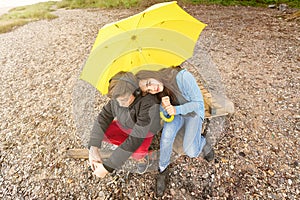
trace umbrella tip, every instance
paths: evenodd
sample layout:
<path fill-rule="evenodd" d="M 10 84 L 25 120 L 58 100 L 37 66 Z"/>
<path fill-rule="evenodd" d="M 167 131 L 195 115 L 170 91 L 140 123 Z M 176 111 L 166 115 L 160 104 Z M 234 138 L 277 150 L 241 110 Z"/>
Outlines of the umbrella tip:
<path fill-rule="evenodd" d="M 136 35 L 132 35 L 131 40 L 136 40 L 137 36 Z"/>

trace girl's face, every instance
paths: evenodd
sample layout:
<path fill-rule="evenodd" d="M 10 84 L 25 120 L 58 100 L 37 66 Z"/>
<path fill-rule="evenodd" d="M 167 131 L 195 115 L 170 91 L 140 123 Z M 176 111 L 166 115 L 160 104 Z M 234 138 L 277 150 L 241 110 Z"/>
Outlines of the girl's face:
<path fill-rule="evenodd" d="M 155 94 L 156 94 L 163 91 L 164 87 L 163 83 L 162 83 L 159 81 L 153 78 L 148 78 L 150 79 L 143 79 L 139 81 L 139 86 L 142 91 L 146 93 Z"/>

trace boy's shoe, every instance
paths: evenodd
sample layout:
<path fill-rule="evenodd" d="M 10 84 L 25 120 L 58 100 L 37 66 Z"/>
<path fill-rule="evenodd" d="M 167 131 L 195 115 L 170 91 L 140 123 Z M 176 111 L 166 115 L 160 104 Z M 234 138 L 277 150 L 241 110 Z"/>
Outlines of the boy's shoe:
<path fill-rule="evenodd" d="M 137 172 L 140 174 L 144 174 L 147 170 L 149 166 L 149 158 L 150 157 L 146 156 L 145 157 L 138 161 L 137 168 Z"/>

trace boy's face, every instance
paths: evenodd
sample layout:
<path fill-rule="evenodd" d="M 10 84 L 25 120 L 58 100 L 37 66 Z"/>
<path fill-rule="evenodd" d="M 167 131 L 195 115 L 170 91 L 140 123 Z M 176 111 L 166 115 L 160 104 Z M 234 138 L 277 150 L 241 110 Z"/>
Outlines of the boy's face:
<path fill-rule="evenodd" d="M 132 104 L 135 99 L 135 98 L 131 93 L 130 95 L 126 95 L 120 96 L 116 98 L 117 101 L 121 107 L 128 107 Z"/>

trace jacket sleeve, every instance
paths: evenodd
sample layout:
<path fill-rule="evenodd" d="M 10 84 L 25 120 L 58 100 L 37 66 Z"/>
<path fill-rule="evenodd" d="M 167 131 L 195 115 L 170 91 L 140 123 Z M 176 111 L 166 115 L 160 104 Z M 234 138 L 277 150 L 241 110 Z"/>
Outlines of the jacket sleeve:
<path fill-rule="evenodd" d="M 109 125 L 110 125 L 114 118 L 112 110 L 112 101 L 109 101 L 102 109 L 97 118 L 95 119 L 93 127 L 91 133 L 89 142 L 88 147 L 89 148 L 92 146 L 97 146 L 95 147 L 101 148 L 101 143 L 103 139 L 105 131 L 106 131 Z"/>
<path fill-rule="evenodd" d="M 180 88 L 183 95 L 186 99 L 188 102 L 184 104 L 177 106 L 175 106 L 176 111 L 176 115 L 179 114 L 185 115 L 191 112 L 203 109 L 204 103 L 202 94 L 196 81 L 194 77 L 190 72 L 186 71 L 184 71 L 181 77 L 180 76 L 178 81 L 177 79 L 178 87 Z"/>
<path fill-rule="evenodd" d="M 147 135 L 151 129 L 151 132 L 160 130 L 159 109 L 159 104 L 156 103 L 152 95 L 146 96 L 141 98 L 141 102 L 138 107 L 134 107 L 134 109 L 139 109 L 135 112 L 137 112 L 137 117 L 136 122 L 130 134 L 126 140 L 115 150 L 107 161 L 105 161 L 104 165 L 107 169 L 111 168 L 116 169 L 123 165 L 128 158 L 140 147 Z"/>

